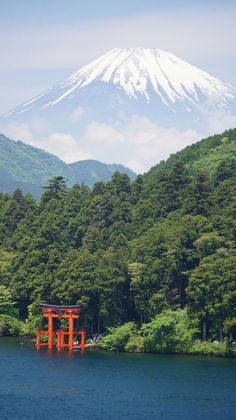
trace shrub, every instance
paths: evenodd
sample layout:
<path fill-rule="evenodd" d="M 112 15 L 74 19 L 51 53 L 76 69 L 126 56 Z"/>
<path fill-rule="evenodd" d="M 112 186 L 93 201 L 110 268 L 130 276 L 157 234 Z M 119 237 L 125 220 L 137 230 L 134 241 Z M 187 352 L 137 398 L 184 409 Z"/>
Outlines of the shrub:
<path fill-rule="evenodd" d="M 140 352 L 144 352 L 144 339 L 141 335 L 137 335 L 134 333 L 136 335 L 132 335 L 129 340 L 125 346 L 125 351 L 130 352 L 134 352 L 138 353 Z"/>
<path fill-rule="evenodd" d="M 19 320 L 8 315 L 1 314 L 0 317 L 0 336 L 16 336 L 20 334 L 21 328 L 21 324 Z"/>
<path fill-rule="evenodd" d="M 226 340 L 225 341 L 217 343 L 217 344 L 213 342 L 213 343 L 209 341 L 204 341 L 196 342 L 192 345 L 190 349 L 190 353 L 195 354 L 203 355 L 216 356 L 236 356 L 236 349 L 230 348 Z"/>
<path fill-rule="evenodd" d="M 33 317 L 28 317 L 30 318 L 26 320 L 22 327 L 22 332 L 21 330 L 22 335 L 25 335 L 34 337 L 37 329 L 42 329 L 42 320 L 40 316 L 37 316 Z"/>
<path fill-rule="evenodd" d="M 191 322 L 186 310 L 179 309 L 175 311 L 171 310 L 165 310 L 154 318 L 150 323 L 143 325 L 141 332 L 144 338 L 144 348 L 146 352 L 171 353 L 183 353 L 187 352 L 191 345 L 194 336 L 198 331 L 194 324 Z"/>
<path fill-rule="evenodd" d="M 120 351 L 124 351 L 125 347 L 129 340 L 136 330 L 136 326 L 134 322 L 129 322 L 123 325 L 109 330 L 109 334 L 102 338 L 99 342 L 100 347 L 103 349 L 107 350 Z"/>

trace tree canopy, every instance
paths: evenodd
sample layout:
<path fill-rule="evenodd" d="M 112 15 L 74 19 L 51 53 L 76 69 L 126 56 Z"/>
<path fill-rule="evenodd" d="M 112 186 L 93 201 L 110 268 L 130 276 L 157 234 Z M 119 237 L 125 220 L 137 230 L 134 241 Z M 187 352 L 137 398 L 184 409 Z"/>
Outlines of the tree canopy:
<path fill-rule="evenodd" d="M 199 337 L 218 339 L 235 336 L 235 285 L 236 259 L 235 238 L 236 234 L 235 213 L 236 182 L 234 153 L 236 141 L 236 130 L 230 130 L 222 135 L 209 138 L 184 150 L 132 182 L 125 174 L 115 173 L 108 183 L 99 182 L 91 189 L 82 184 L 67 188 L 63 177 L 52 178 L 42 194 L 40 202 L 36 202 L 30 194 L 24 195 L 18 189 L 11 195 L 0 192 L 0 301 L 0 307 L 11 312 L 13 301 L 21 319 L 37 316 L 39 309 L 38 302 L 43 301 L 56 304 L 83 304 L 81 321 L 91 333 L 104 331 L 109 328 L 126 323 L 148 324 L 164 311 L 166 315 L 154 322 L 154 327 L 159 335 L 165 328 L 165 316 L 168 318 L 168 333 L 171 337 L 178 309 L 184 309 L 194 322 L 194 329 Z M 183 325 L 187 318 L 177 318 Z M 169 311 L 176 311 L 173 317 Z"/>

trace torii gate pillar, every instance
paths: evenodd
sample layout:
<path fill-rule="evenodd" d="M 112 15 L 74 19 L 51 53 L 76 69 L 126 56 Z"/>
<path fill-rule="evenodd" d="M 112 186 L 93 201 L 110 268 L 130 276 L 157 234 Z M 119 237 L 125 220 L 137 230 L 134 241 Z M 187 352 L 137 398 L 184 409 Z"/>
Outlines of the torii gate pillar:
<path fill-rule="evenodd" d="M 74 331 L 74 319 L 79 319 L 80 306 L 63 306 L 55 305 L 41 304 L 43 316 L 48 318 L 48 330 L 36 330 L 36 347 L 38 350 L 43 346 L 47 346 L 49 350 L 52 350 L 54 343 L 54 336 L 57 336 L 57 341 L 56 346 L 58 350 L 66 348 L 72 350 L 75 348 L 81 348 L 81 350 L 85 350 L 85 330 L 78 331 Z M 61 318 L 68 319 L 69 325 L 69 329 L 70 330 L 66 331 L 62 329 L 55 331 L 53 329 L 53 318 Z M 80 344 L 74 344 L 74 335 L 79 335 L 81 338 Z M 40 341 L 41 335 L 47 335 L 48 339 L 46 343 Z M 65 343 L 65 336 L 68 336 L 68 341 L 69 342 Z"/>

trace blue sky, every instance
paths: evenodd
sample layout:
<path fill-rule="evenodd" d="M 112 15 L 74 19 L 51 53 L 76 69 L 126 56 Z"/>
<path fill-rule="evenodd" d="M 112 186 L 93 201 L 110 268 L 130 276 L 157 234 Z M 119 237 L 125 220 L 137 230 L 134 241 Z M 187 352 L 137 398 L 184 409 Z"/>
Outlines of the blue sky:
<path fill-rule="evenodd" d="M 29 0 L 9 0 L 1 5 L 1 19 L 9 21 L 11 18 L 11 22 L 22 23 L 24 24 L 33 20 L 36 23 L 56 23 L 70 22 L 78 22 L 101 19 L 102 20 L 115 17 L 126 17 L 135 14 L 164 10 L 173 10 L 182 7 L 192 7 L 197 5 L 202 7 L 211 5 L 214 7 L 222 4 L 222 0 L 163 0 L 125 0 L 113 1 L 109 0 L 77 1 L 56 0 L 52 1 L 46 0 L 39 0 L 35 1 Z M 224 0 L 224 6 L 234 4 L 234 0 Z"/>
<path fill-rule="evenodd" d="M 233 83 L 236 87 L 236 48 L 235 44 L 236 34 L 235 24 L 236 18 L 236 0 L 200 0 L 196 1 L 186 0 L 122 0 L 118 1 L 100 0 L 91 1 L 71 0 L 36 0 L 11 0 L 5 1 L 1 0 L 0 27 L 1 34 L 0 43 L 1 66 L 0 71 L 0 89 L 1 95 L 0 114 L 37 94 L 67 76 L 73 71 L 114 47 L 133 47 L 138 46 L 155 47 L 167 50 L 215 75 L 224 80 Z"/>
<path fill-rule="evenodd" d="M 0 0 L 0 115 L 41 93 L 70 75 L 81 67 L 113 48 L 145 47 L 162 49 L 170 52 L 226 82 L 236 85 L 236 0 L 65 0 Z M 68 132 L 51 132 L 45 121 L 29 121 L 24 124 L 13 123 L 2 127 L 2 131 L 14 139 L 18 139 L 56 154 L 66 161 L 78 160 L 88 158 L 98 159 L 108 162 L 122 163 L 139 172 L 147 170 L 150 165 L 191 143 L 201 138 L 203 134 L 192 130 L 176 130 L 175 126 L 164 129 L 155 122 L 141 116 L 138 120 L 129 123 L 127 127 L 117 127 L 118 135 L 122 134 L 125 139 L 133 139 L 129 145 L 133 147 L 131 161 L 127 156 L 126 148 L 117 148 L 115 139 L 117 132 L 112 139 L 113 128 L 100 122 L 101 142 L 97 146 L 100 151 L 100 156 L 95 155 L 93 144 L 85 141 L 83 146 L 80 140 L 74 137 Z M 236 126 L 236 114 L 223 113 L 219 114 L 207 115 L 207 134 L 221 132 L 227 128 Z M 109 148 L 104 147 L 103 141 L 107 128 L 109 133 Z M 145 136 L 145 145 L 139 144 L 137 130 Z M 152 160 L 148 163 L 146 157 L 150 155 Z M 87 129 L 94 124 L 93 120 Z"/>

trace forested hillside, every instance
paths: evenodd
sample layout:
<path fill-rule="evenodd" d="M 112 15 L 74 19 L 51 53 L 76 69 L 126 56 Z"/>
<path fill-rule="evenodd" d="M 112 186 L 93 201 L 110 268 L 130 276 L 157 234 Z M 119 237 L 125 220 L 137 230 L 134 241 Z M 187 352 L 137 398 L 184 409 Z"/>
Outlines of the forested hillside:
<path fill-rule="evenodd" d="M 83 304 L 82 321 L 91 333 L 104 331 L 108 328 L 131 321 L 138 324 L 149 323 L 159 314 L 179 314 L 178 308 L 185 308 L 185 312 L 194 324 L 194 336 L 200 338 L 219 339 L 235 337 L 236 315 L 236 250 L 235 246 L 236 226 L 235 220 L 236 204 L 236 160 L 235 156 L 236 130 L 231 130 L 221 135 L 214 136 L 187 148 L 154 168 L 144 176 L 140 176 L 132 183 L 126 174 L 115 173 L 108 183 L 98 182 L 91 190 L 85 186 L 76 185 L 67 190 L 62 178 L 53 178 L 37 204 L 30 194 L 25 196 L 18 190 L 11 195 L 4 193 L 0 194 L 0 236 L 1 240 L 0 303 L 0 312 L 14 317 L 17 310 L 21 319 L 29 318 L 32 326 L 37 318 L 38 304 L 43 301 L 56 304 Z M 176 318 L 171 317 L 171 325 L 177 324 Z M 144 328 L 144 338 L 148 327 Z"/>
<path fill-rule="evenodd" d="M 0 191 L 10 192 L 11 193 L 18 188 L 25 193 L 31 193 L 35 198 L 39 199 L 42 193 L 42 188 L 52 176 L 64 176 L 68 181 L 69 187 L 77 183 L 84 183 L 91 187 L 98 181 L 108 181 L 114 172 L 118 170 L 122 173 L 127 173 L 131 180 L 135 179 L 136 175 L 133 171 L 121 165 L 113 164 L 108 164 L 94 160 L 79 161 L 71 164 L 67 164 L 56 156 L 43 150 L 31 146 L 20 141 L 13 141 L 0 133 Z"/>
<path fill-rule="evenodd" d="M 165 161 L 163 161 L 149 171 L 146 175 L 147 178 L 151 179 L 152 173 L 155 177 L 155 173 L 165 170 L 169 170 L 176 162 L 180 161 L 184 163 L 192 175 L 205 171 L 211 174 L 215 171 L 219 163 L 223 160 L 227 160 L 236 157 L 236 147 L 235 130 L 231 130 L 222 135 L 215 135 L 202 140 L 192 145 L 187 147 L 173 155 Z"/>

